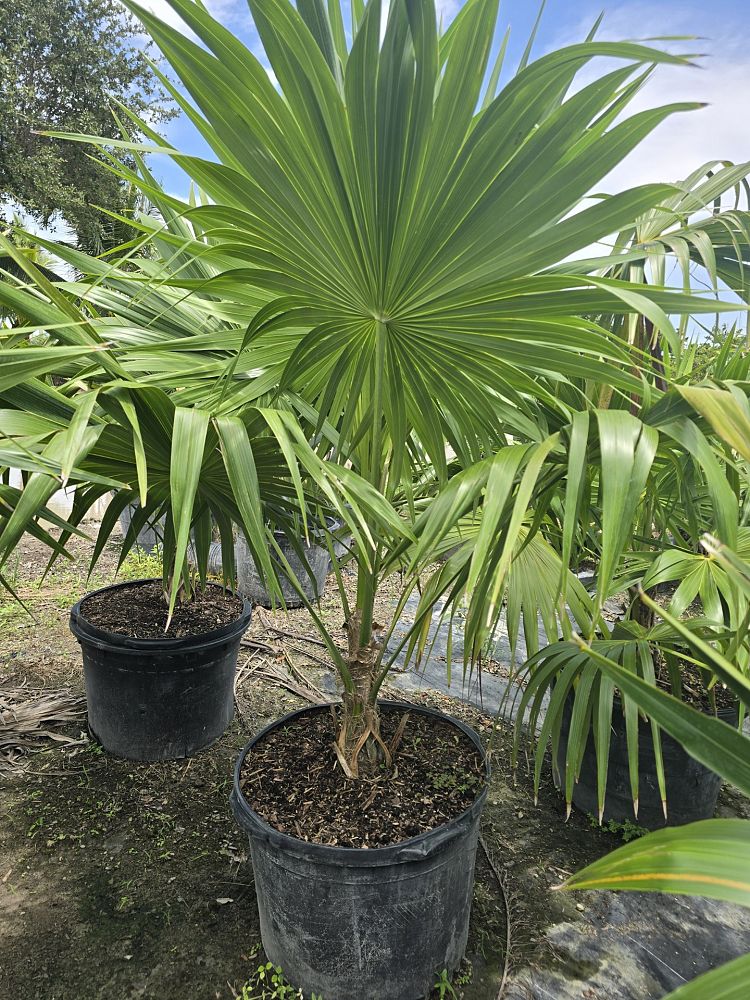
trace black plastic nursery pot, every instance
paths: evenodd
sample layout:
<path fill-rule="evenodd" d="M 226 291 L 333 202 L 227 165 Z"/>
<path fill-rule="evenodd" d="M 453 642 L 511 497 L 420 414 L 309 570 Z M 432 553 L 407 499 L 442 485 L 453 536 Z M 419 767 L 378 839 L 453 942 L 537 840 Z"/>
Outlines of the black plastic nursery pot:
<path fill-rule="evenodd" d="M 138 639 L 105 631 L 89 624 L 81 609 L 84 598 L 71 611 L 70 628 L 81 646 L 90 731 L 108 752 L 119 757 L 143 761 L 154 761 L 185 758 L 210 745 L 222 736 L 232 718 L 234 710 L 233 687 L 240 641 L 250 622 L 252 607 L 246 600 L 236 621 L 200 636 L 179 638 Z M 110 591 L 151 581 L 134 581 L 102 589 Z"/>
<path fill-rule="evenodd" d="M 136 540 L 136 546 L 148 555 L 152 553 L 158 544 L 162 544 L 164 531 L 164 516 L 153 524 L 145 524 L 138 533 Z M 137 503 L 127 504 L 120 514 L 119 522 L 123 537 L 127 536 L 134 515 L 140 510 Z"/>
<path fill-rule="evenodd" d="M 317 601 L 324 591 L 327 578 L 332 568 L 330 552 L 320 533 L 312 533 L 313 540 L 308 545 L 303 538 L 298 539 L 305 555 L 304 563 L 286 534 L 278 529 L 274 534 L 276 541 L 289 564 L 307 600 L 311 602 Z M 235 545 L 235 556 L 238 591 L 255 604 L 268 608 L 273 607 L 273 601 L 259 575 L 243 532 L 239 531 Z M 272 556 L 276 563 L 279 580 L 285 604 L 289 608 L 301 607 L 304 603 L 297 589 L 291 582 L 282 564 Z M 339 558 L 347 551 L 348 543 L 338 538 L 333 543 L 334 554 Z M 343 522 L 327 518 L 329 530 L 336 531 L 343 529 Z"/>
<path fill-rule="evenodd" d="M 614 698 L 607 779 L 603 818 L 604 822 L 633 823 L 648 829 L 662 828 L 666 825 L 680 825 L 713 817 L 722 781 L 720 776 L 690 756 L 683 746 L 662 729 L 661 741 L 666 788 L 668 813 L 665 821 L 658 781 L 651 726 L 641 719 L 639 726 L 639 794 L 638 813 L 635 817 L 630 783 L 625 720 L 621 702 Z M 598 815 L 596 756 L 592 731 L 590 732 L 582 760 L 578 782 L 573 787 L 573 804 L 580 810 L 594 816 Z M 557 768 L 560 775 L 565 775 L 565 763 L 573 702 L 569 696 L 565 703 L 557 759 Z M 737 707 L 718 709 L 718 718 L 731 725 L 738 725 Z"/>
<path fill-rule="evenodd" d="M 331 847 L 307 842 L 276 831 L 251 808 L 240 789 L 240 775 L 245 760 L 259 739 L 303 714 L 331 710 L 327 704 L 291 713 L 264 729 L 244 749 L 236 765 L 230 802 L 236 819 L 249 837 L 264 949 L 270 961 L 282 967 L 286 978 L 307 996 L 313 993 L 329 1000 L 416 1000 L 429 995 L 442 969 L 454 971 L 463 958 L 467 942 L 480 819 L 487 794 L 487 782 L 472 805 L 460 816 L 423 834 L 391 846 L 369 849 Z M 490 766 L 477 734 L 458 720 L 426 708 L 384 701 L 382 707 L 396 707 L 448 721 L 467 735 L 480 754 L 489 780 Z"/>

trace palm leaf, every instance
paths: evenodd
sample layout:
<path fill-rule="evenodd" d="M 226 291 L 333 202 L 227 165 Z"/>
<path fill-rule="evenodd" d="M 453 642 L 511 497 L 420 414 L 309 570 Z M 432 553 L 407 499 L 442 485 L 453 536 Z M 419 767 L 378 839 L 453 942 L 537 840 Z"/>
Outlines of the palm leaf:
<path fill-rule="evenodd" d="M 665 828 L 624 846 L 575 874 L 564 886 L 570 889 L 628 889 L 701 895 L 750 907 L 750 841 L 747 821 L 736 819 L 720 819 L 698 822 L 675 828 Z"/>

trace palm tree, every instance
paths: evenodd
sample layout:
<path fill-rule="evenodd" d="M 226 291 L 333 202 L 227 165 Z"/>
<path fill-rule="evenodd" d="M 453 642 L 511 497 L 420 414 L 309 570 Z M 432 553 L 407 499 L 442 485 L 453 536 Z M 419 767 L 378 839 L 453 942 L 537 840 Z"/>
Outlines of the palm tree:
<path fill-rule="evenodd" d="M 711 819 L 655 832 L 604 857 L 569 879 L 563 888 L 655 891 L 704 896 L 750 907 L 750 824 L 744 819 Z M 589 653 L 608 680 L 634 700 L 652 721 L 663 727 L 697 759 L 715 771 L 745 794 L 750 794 L 750 742 L 747 735 L 701 713 L 653 686 L 591 647 Z M 710 644 L 697 637 L 686 623 L 653 606 L 670 628 L 681 634 L 695 658 L 733 692 L 745 713 L 750 707 L 750 679 Z M 669 1000 L 712 1000 L 717 997 L 739 1000 L 745 996 L 750 968 L 750 953 L 699 976 L 669 995 Z M 750 422 L 747 411 L 728 390 L 701 389 L 691 397 L 697 411 L 713 421 L 720 414 L 725 422 L 719 434 L 746 457 L 750 456 Z M 750 562 L 709 534 L 703 539 L 704 547 L 740 592 L 750 599 Z M 747 622 L 736 634 L 740 644 L 747 644 Z"/>
<path fill-rule="evenodd" d="M 489 67 L 497 0 L 470 0 L 444 35 L 439 33 L 433 3 L 392 2 L 382 40 L 380 0 L 352 5 L 351 45 L 338 3 L 250 0 L 252 15 L 280 90 L 254 56 L 199 5 L 187 0 L 169 0 L 201 42 L 194 42 L 135 4 L 131 4 L 193 100 L 171 89 L 219 161 L 180 154 L 147 130 L 155 143 L 182 165 L 210 200 L 189 210 L 190 221 L 211 238 L 200 254 L 215 276 L 201 284 L 168 276 L 165 284 L 191 292 L 191 298 L 247 306 L 248 289 L 259 288 L 273 298 L 249 317 L 238 360 L 262 349 L 282 362 L 277 393 L 302 400 L 315 411 L 315 431 L 333 427 L 337 446 L 319 445 L 345 482 L 351 468 L 392 506 L 397 493 L 411 482 L 416 440 L 433 465 L 440 485 L 447 481 L 446 448 L 467 468 L 537 415 L 540 398 L 561 418 L 569 413 L 565 389 L 580 377 L 611 385 L 619 394 L 641 394 L 627 346 L 591 315 L 648 313 L 657 327 L 670 327 L 666 314 L 715 309 L 715 304 L 658 287 L 580 274 L 560 264 L 573 253 L 629 225 L 674 192 L 667 185 L 645 185 L 584 209 L 580 203 L 597 182 L 667 116 L 696 106 L 682 103 L 619 118 L 654 63 L 684 64 L 689 60 L 635 44 L 587 41 L 522 64 L 506 87 L 496 92 L 500 66 Z M 374 525 L 353 548 L 358 577 L 356 606 L 348 615 L 349 650 L 342 655 L 326 636 L 344 684 L 344 710 L 337 744 L 348 770 L 356 775 L 360 751 L 380 741 L 376 701 L 385 673 L 383 636 L 372 616 L 378 582 L 408 545 L 401 532 L 379 537 Z M 614 57 L 624 64 L 573 93 L 576 75 L 597 56 Z M 432 538 L 445 516 L 444 505 L 428 512 L 406 532 Z M 425 541 L 411 565 L 415 568 L 429 548 Z M 488 468 L 471 474 L 479 485 Z M 512 471 L 520 476 L 528 457 Z"/>
<path fill-rule="evenodd" d="M 583 208 L 583 199 L 596 183 L 666 117 L 698 106 L 680 103 L 621 117 L 655 63 L 686 64 L 689 59 L 636 44 L 587 41 L 523 63 L 507 85 L 497 91 L 501 57 L 489 66 L 498 0 L 470 0 L 441 35 L 432 2 L 392 1 L 381 37 L 381 0 L 351 4 L 351 43 L 339 3 L 250 0 L 251 13 L 280 89 L 253 54 L 193 0 L 169 0 L 200 41 L 196 42 L 130 2 L 192 100 L 164 81 L 213 151 L 216 160 L 180 154 L 142 123 L 145 135 L 186 170 L 208 199 L 184 212 L 199 239 L 184 242 L 212 275 L 154 274 L 154 288 L 182 290 L 196 309 L 244 312 L 248 326 L 210 403 L 224 413 L 243 405 L 235 374 L 261 356 L 275 397 L 272 428 L 285 451 L 315 446 L 326 474 L 337 482 L 358 527 L 351 552 L 357 571 L 356 604 L 347 610 L 348 650 L 341 653 L 319 617 L 315 617 L 343 681 L 344 701 L 337 742 L 343 767 L 356 776 L 361 752 L 389 754 L 380 736 L 376 697 L 389 668 L 384 630 L 374 619 L 375 595 L 383 576 L 404 565 L 412 588 L 435 545 L 484 493 L 508 483 L 520 503 L 552 454 L 559 469 L 559 429 L 568 424 L 581 379 L 611 386 L 619 399 L 640 399 L 644 383 L 633 371 L 633 349 L 596 317 L 646 315 L 666 336 L 672 328 L 667 315 L 717 310 L 716 302 L 656 286 L 579 273 L 564 263 L 572 254 L 629 225 L 675 192 L 670 185 L 645 185 Z M 436 497 L 421 514 L 407 501 L 426 457 L 435 470 Z M 623 65 L 575 91 L 576 76 L 597 56 L 617 58 Z M 487 533 L 519 530 L 502 509 L 488 521 Z M 115 167 L 151 198 L 153 180 Z M 520 452 L 508 440 L 520 432 L 534 442 Z M 448 483 L 451 452 L 465 472 Z M 508 565 L 516 546 L 510 538 L 500 567 Z"/>

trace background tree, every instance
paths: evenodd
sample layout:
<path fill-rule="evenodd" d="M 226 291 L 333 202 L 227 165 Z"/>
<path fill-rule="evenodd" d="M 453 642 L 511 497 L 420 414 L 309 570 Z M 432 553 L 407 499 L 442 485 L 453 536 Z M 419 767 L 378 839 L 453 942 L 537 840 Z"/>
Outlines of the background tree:
<path fill-rule="evenodd" d="M 120 100 L 151 124 L 166 121 L 173 112 L 149 66 L 147 49 L 141 39 L 142 30 L 117 0 L 18 0 L 0 7 L 0 203 L 15 202 L 36 221 L 45 225 L 58 214 L 71 226 L 79 243 L 94 253 L 106 248 L 113 221 L 96 206 L 127 213 L 130 188 L 95 161 L 100 155 L 78 145 L 35 134 L 40 129 L 72 130 L 115 138 L 122 138 L 110 109 Z M 127 154 L 117 153 L 127 163 Z"/>
<path fill-rule="evenodd" d="M 725 323 L 714 327 L 706 337 L 695 343 L 692 368 L 689 374 L 691 382 L 696 383 L 708 378 L 717 379 L 732 379 L 740 377 L 737 370 L 748 351 L 747 334 L 734 323 L 730 326 Z"/>

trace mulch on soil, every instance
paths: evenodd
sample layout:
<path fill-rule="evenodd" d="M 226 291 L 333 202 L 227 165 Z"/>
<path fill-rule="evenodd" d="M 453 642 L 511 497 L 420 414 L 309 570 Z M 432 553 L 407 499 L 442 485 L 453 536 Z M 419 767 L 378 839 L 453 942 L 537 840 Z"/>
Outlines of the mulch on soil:
<path fill-rule="evenodd" d="M 484 766 L 472 742 L 451 724 L 414 712 L 410 713 L 394 758 L 394 771 L 372 778 L 348 779 L 339 765 L 334 748 L 335 726 L 332 712 L 323 711 L 301 716 L 264 737 L 247 756 L 241 776 L 241 789 L 251 807 L 277 830 L 309 842 L 341 847 L 370 848 L 389 846 L 424 833 L 460 815 L 473 803 L 484 784 Z M 381 732 L 386 744 L 393 738 L 404 712 L 385 708 L 381 716 Z"/>
<path fill-rule="evenodd" d="M 135 638 L 179 638 L 203 635 L 236 621 L 242 612 L 243 600 L 219 587 L 210 585 L 203 593 L 198 593 L 189 601 L 176 605 L 170 625 L 167 630 L 168 608 L 159 582 L 134 583 L 115 590 L 106 590 L 86 597 L 80 606 L 83 616 L 91 625 L 109 632 Z"/>

